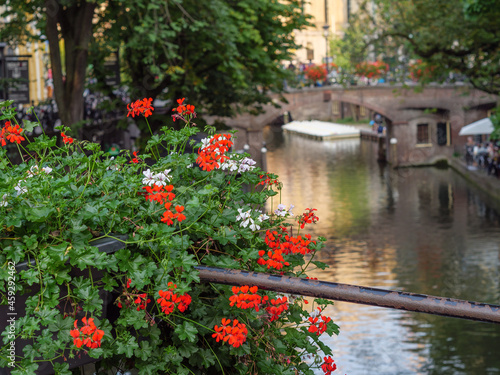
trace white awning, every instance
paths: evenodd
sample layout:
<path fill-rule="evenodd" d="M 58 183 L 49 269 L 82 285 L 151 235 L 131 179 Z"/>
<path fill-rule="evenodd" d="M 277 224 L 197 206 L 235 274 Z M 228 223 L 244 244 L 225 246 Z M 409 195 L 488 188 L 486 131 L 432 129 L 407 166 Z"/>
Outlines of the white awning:
<path fill-rule="evenodd" d="M 488 135 L 492 133 L 494 129 L 493 125 L 490 119 L 489 118 L 485 118 L 483 119 L 482 119 L 465 126 L 460 130 L 459 135 Z"/>

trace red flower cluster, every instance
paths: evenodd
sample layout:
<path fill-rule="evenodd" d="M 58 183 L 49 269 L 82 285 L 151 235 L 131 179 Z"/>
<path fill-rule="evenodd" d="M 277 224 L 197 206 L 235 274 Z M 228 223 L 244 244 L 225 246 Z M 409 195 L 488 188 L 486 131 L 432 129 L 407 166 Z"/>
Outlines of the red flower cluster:
<path fill-rule="evenodd" d="M 376 61 L 374 62 L 363 62 L 356 65 L 356 74 L 370 78 L 379 78 L 389 70 L 389 65 L 381 61 Z"/>
<path fill-rule="evenodd" d="M 21 136 L 23 129 L 19 127 L 19 125 L 15 124 L 17 125 L 12 126 L 10 121 L 6 121 L 5 126 L 1 129 L 0 136 L 0 142 L 2 146 L 6 146 L 7 142 L 6 144 L 5 138 L 6 139 L 12 143 L 16 143 L 20 144 L 21 142 L 25 140 L 25 138 Z"/>
<path fill-rule="evenodd" d="M 154 107 L 152 107 L 152 103 L 153 99 L 152 98 L 146 99 L 148 98 L 143 98 L 145 99 L 135 101 L 134 103 L 131 103 L 127 105 L 128 112 L 127 117 L 131 116 L 134 117 L 143 114 L 145 118 L 149 117 L 154 109 Z"/>
<path fill-rule="evenodd" d="M 104 336 L 104 332 L 96 327 L 93 321 L 93 318 L 89 318 L 83 317 L 82 321 L 85 325 L 78 330 L 78 318 L 74 323 L 75 329 L 71 330 L 70 334 L 73 338 L 74 345 L 79 348 L 84 345 L 92 349 L 97 348 L 101 346 L 101 340 Z"/>
<path fill-rule="evenodd" d="M 311 322 L 311 326 L 307 330 L 312 333 L 317 332 L 315 333 L 319 336 L 327 330 L 327 324 L 331 321 L 331 317 L 325 317 L 321 315 L 317 315 L 319 316 L 313 317 L 312 316 L 308 318 L 309 322 Z M 324 321 L 318 321 L 320 317 Z"/>
<path fill-rule="evenodd" d="M 318 65 L 311 64 L 304 71 L 306 78 L 315 82 L 320 81 L 324 81 L 326 78 L 327 74 L 326 67 L 324 66 L 316 66 Z"/>
<path fill-rule="evenodd" d="M 129 292 L 126 290 L 123 295 L 118 298 L 116 302 L 119 308 L 123 308 L 123 303 L 127 305 L 127 307 L 131 305 L 133 300 L 133 303 L 137 304 L 137 311 L 146 310 L 147 304 L 151 302 L 146 293 L 133 293 L 138 291 L 134 289 L 134 292 Z M 130 288 L 131 279 L 129 278 L 126 285 L 126 289 Z"/>
<path fill-rule="evenodd" d="M 176 306 L 180 312 L 185 312 L 192 300 L 190 296 L 186 293 L 179 295 L 172 292 L 178 287 L 170 281 L 168 283 L 169 290 L 166 291 L 160 290 L 159 293 L 160 298 L 157 299 L 157 303 L 161 306 L 162 311 L 167 315 L 173 312 Z"/>
<path fill-rule="evenodd" d="M 233 143 L 230 139 L 231 139 L 231 134 L 216 134 L 208 140 L 208 145 L 199 149 L 198 152 L 199 155 L 196 161 L 201 168 L 206 171 L 211 171 L 220 168 L 221 164 L 230 159 L 225 153 L 229 150 Z"/>
<path fill-rule="evenodd" d="M 316 244 L 316 242 L 311 239 L 311 235 L 308 234 L 304 235 L 304 239 L 301 235 L 294 237 L 289 235 L 286 227 L 280 227 L 280 232 L 276 231 L 276 230 L 271 232 L 269 229 L 266 233 L 265 241 L 268 246 L 272 249 L 280 249 L 284 255 L 293 254 L 299 254 L 305 255 L 315 251 L 311 249 L 309 247 L 310 244 Z"/>
<path fill-rule="evenodd" d="M 311 235 L 307 234 L 303 237 L 299 235 L 295 237 L 288 235 L 287 227 L 280 227 L 279 230 L 266 230 L 265 242 L 270 249 L 266 251 L 262 250 L 258 253 L 260 257 L 257 261 L 258 264 L 263 265 L 267 265 L 268 269 L 272 268 L 279 270 L 290 264 L 284 259 L 283 255 L 294 254 L 300 254 L 304 255 L 315 251 L 308 246 L 317 242 L 311 240 Z"/>
<path fill-rule="evenodd" d="M 68 144 L 67 143 L 71 144 L 75 141 L 74 140 L 72 137 L 66 136 L 64 132 L 61 132 L 61 135 L 63 139 L 64 144 Z"/>
<path fill-rule="evenodd" d="M 318 209 L 314 209 L 306 208 L 306 212 L 304 212 L 302 216 L 299 216 L 298 223 L 300 224 L 300 228 L 302 229 L 304 228 L 306 224 L 315 223 L 320 219 L 313 213 Z"/>
<path fill-rule="evenodd" d="M 175 198 L 175 194 L 171 192 L 174 188 L 173 184 L 165 186 L 159 185 L 154 184 L 153 187 L 147 186 L 142 187 L 146 190 L 145 199 L 149 201 L 155 201 L 159 203 L 164 205 L 166 211 L 163 214 L 163 218 L 160 220 L 168 225 L 173 225 L 173 220 L 175 219 L 179 222 L 185 221 L 186 217 L 182 212 L 184 211 L 184 206 L 176 205 L 175 208 L 176 213 L 173 213 L 170 208 L 171 208 L 171 201 Z"/>
<path fill-rule="evenodd" d="M 431 79 L 433 76 L 434 71 L 436 67 L 436 66 L 429 65 L 429 64 L 419 59 L 415 62 L 409 65 L 409 69 L 410 77 L 412 80 L 416 81 L 424 79 Z"/>
<path fill-rule="evenodd" d="M 177 99 L 178 106 L 172 109 L 173 112 L 177 112 L 172 115 L 172 118 L 174 122 L 178 119 L 179 119 L 187 123 L 188 123 L 191 117 L 196 117 L 195 106 L 193 105 L 188 104 L 184 104 L 185 97 L 181 99 Z"/>
<path fill-rule="evenodd" d="M 183 116 L 187 115 L 191 115 L 194 114 L 194 110 L 195 108 L 194 106 L 189 104 L 185 105 L 183 103 L 185 99 L 186 98 L 181 98 L 183 99 L 177 99 L 178 107 L 174 108 L 173 109 L 172 111 L 176 112 L 181 115 Z M 174 120 L 175 122 L 175 117 Z"/>
<path fill-rule="evenodd" d="M 258 253 L 260 257 L 256 262 L 260 265 L 267 265 L 267 269 L 273 268 L 277 270 L 281 270 L 284 266 L 288 266 L 291 264 L 285 261 L 283 257 L 281 249 L 275 249 L 273 250 L 268 250 L 267 252 L 264 250 L 260 250 Z M 264 257 L 267 256 L 267 259 Z"/>
<path fill-rule="evenodd" d="M 279 319 L 279 317 L 284 311 L 288 310 L 288 303 L 287 298 L 285 295 L 284 297 L 276 299 L 271 299 L 270 301 L 270 305 L 266 307 L 266 311 L 270 314 L 270 320 L 271 322 L 275 320 Z M 269 298 L 265 295 L 264 299 L 267 303 Z"/>
<path fill-rule="evenodd" d="M 230 306 L 234 306 L 236 304 L 237 307 L 243 309 L 254 308 L 258 313 L 259 309 L 259 305 L 261 304 L 262 298 L 260 295 L 256 294 L 258 290 L 258 286 L 251 286 L 253 287 L 245 286 L 239 287 L 233 286 L 231 291 L 235 294 L 229 298 L 230 302 Z"/>
<path fill-rule="evenodd" d="M 222 318 L 222 326 L 215 325 L 214 330 L 217 332 L 211 335 L 215 338 L 217 342 L 221 341 L 227 342 L 234 347 L 237 348 L 243 344 L 246 340 L 248 333 L 248 331 L 245 324 L 241 323 L 236 319 L 234 319 L 231 326 L 231 319 Z"/>
<path fill-rule="evenodd" d="M 263 180 L 257 184 L 257 186 L 259 185 L 270 186 L 274 185 L 279 186 L 280 183 L 279 183 L 278 179 L 273 179 L 271 178 L 269 173 L 265 173 L 264 175 L 260 175 L 259 178 Z"/>
<path fill-rule="evenodd" d="M 139 163 L 139 159 L 137 157 L 137 151 L 134 151 L 133 154 L 134 158 L 132 158 L 132 161 L 131 159 L 130 163 Z"/>
<path fill-rule="evenodd" d="M 149 186 L 144 186 L 143 189 L 145 189 L 147 193 L 145 196 L 146 200 L 151 201 L 155 201 L 160 204 L 164 204 L 171 201 L 175 198 L 175 194 L 171 193 L 175 186 L 171 185 L 164 186 L 162 185 L 158 185 L 154 184 L 153 187 Z"/>
<path fill-rule="evenodd" d="M 334 362 L 334 360 L 330 357 L 332 356 L 327 356 L 329 357 L 324 357 L 324 361 L 325 361 L 321 366 L 322 370 L 324 371 L 325 375 L 332 375 L 330 374 L 338 368 Z"/>
<path fill-rule="evenodd" d="M 186 219 L 186 216 L 181 212 L 184 210 L 184 206 L 182 206 L 176 205 L 175 207 L 176 213 L 174 213 L 170 210 L 171 204 L 170 202 L 166 202 L 164 206 L 166 210 L 163 215 L 163 218 L 160 220 L 168 225 L 173 225 L 173 219 L 177 219 L 179 223 Z"/>

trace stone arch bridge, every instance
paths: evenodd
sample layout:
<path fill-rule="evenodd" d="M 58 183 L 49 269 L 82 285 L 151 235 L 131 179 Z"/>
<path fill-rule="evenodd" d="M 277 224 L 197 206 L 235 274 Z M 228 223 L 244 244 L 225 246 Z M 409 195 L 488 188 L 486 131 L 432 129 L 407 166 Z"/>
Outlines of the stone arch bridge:
<path fill-rule="evenodd" d="M 386 144 L 387 160 L 397 166 L 432 163 L 438 159 L 450 159 L 455 151 L 461 151 L 467 137 L 457 136 L 461 128 L 470 123 L 488 116 L 490 110 L 497 105 L 498 97 L 464 85 L 430 85 L 423 88 L 399 85 L 378 85 L 374 86 L 333 87 L 305 88 L 286 92 L 282 96 L 274 95 L 273 102 L 281 107 L 266 105 L 262 114 L 256 116 L 245 114 L 229 119 L 220 119 L 229 126 L 239 131 L 236 142 L 236 148 L 241 149 L 245 143 L 260 149 L 263 139 L 262 128 L 273 123 L 278 123 L 284 114 L 289 114 L 293 120 L 316 120 L 335 121 L 336 119 L 348 117 L 370 119 L 376 112 L 383 116 L 387 131 Z M 389 139 L 393 141 L 389 147 Z"/>

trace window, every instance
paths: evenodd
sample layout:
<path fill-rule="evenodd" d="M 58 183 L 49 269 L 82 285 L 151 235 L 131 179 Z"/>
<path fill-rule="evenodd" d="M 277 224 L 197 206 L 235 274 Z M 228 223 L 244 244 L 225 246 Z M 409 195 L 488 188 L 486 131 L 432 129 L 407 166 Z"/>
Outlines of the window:
<path fill-rule="evenodd" d="M 430 143 L 429 136 L 429 125 L 427 124 L 417 124 L 417 144 L 428 144 Z"/>
<path fill-rule="evenodd" d="M 447 145 L 446 146 L 452 145 L 451 144 L 451 140 L 450 123 L 448 122 L 438 122 L 437 125 L 437 144 L 441 146 Z"/>

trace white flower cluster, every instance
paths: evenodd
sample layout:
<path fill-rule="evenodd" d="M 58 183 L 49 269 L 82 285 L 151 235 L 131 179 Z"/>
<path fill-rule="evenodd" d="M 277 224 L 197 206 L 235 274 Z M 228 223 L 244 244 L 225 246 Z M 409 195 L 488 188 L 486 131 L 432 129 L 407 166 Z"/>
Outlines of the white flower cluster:
<path fill-rule="evenodd" d="M 241 221 L 240 226 L 244 228 L 248 227 L 254 231 L 258 230 L 260 229 L 260 225 L 256 224 L 254 219 L 251 216 L 251 212 L 252 210 L 250 209 L 244 212 L 242 208 L 238 209 L 239 214 L 236 218 L 237 221 Z M 258 216 L 257 221 L 261 223 L 265 220 L 269 219 L 269 216 L 259 211 L 260 215 Z"/>
<path fill-rule="evenodd" d="M 39 174 L 38 166 L 36 165 L 35 165 L 30 168 L 30 170 L 26 173 L 28 173 L 28 177 L 32 177 L 37 174 Z M 47 174 L 49 174 L 51 173 L 53 169 L 49 167 L 42 167 L 41 170 L 42 171 Z"/>
<path fill-rule="evenodd" d="M 241 173 L 252 170 L 256 167 L 255 166 L 256 162 L 252 159 L 246 157 L 239 161 L 231 159 L 221 164 L 221 168 L 222 170 L 226 170 L 226 169 L 231 172 L 238 171 L 236 172 Z"/>
<path fill-rule="evenodd" d="M 0 207 L 5 207 L 9 204 L 6 202 L 7 194 L 4 194 L 1 201 L 0 202 Z"/>
<path fill-rule="evenodd" d="M 143 173 L 145 177 L 141 182 L 145 185 L 154 186 L 152 185 L 164 186 L 171 181 L 172 177 L 170 174 L 171 170 L 172 169 L 167 169 L 163 172 L 158 172 L 160 173 L 155 174 L 149 169 L 143 172 Z"/>
<path fill-rule="evenodd" d="M 49 167 L 42 167 L 40 171 L 38 167 L 39 166 L 35 165 L 30 168 L 30 169 L 27 173 L 27 178 L 30 178 L 40 174 L 42 172 L 46 174 L 50 174 L 51 173 L 53 169 Z M 27 192 L 27 188 L 21 185 L 21 182 L 25 182 L 26 180 L 24 179 L 17 182 L 19 183 L 13 188 L 17 191 L 18 195 L 22 194 Z M 5 199 L 5 195 L 4 198 L 2 199 Z"/>
<path fill-rule="evenodd" d="M 108 170 L 114 170 L 119 171 L 120 169 L 118 165 L 119 164 L 116 164 L 114 165 L 109 166 L 105 169 Z M 114 156 L 109 159 L 111 161 L 115 159 L 115 157 Z"/>
<path fill-rule="evenodd" d="M 280 216 L 285 217 L 288 213 L 290 216 L 294 216 L 292 210 L 294 207 L 293 203 L 287 211 L 285 204 L 279 204 L 274 212 L 277 216 Z"/>

